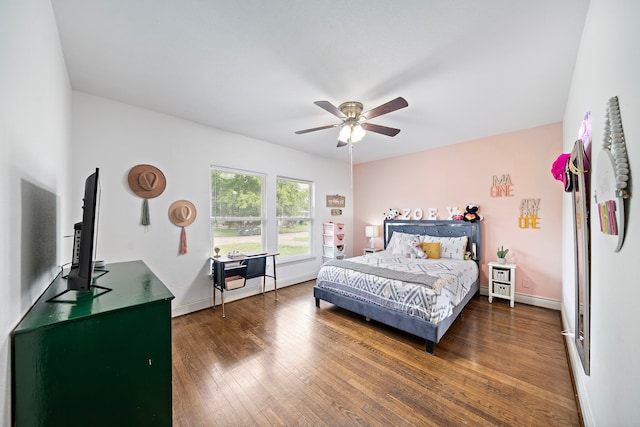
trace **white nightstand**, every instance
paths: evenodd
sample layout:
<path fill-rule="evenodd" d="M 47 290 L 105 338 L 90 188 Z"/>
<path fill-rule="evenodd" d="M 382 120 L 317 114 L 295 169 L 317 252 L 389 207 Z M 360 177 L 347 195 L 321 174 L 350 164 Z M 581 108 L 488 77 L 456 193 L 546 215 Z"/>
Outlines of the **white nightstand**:
<path fill-rule="evenodd" d="M 363 255 L 370 254 L 382 251 L 384 249 L 376 248 L 364 248 L 363 251 Z"/>
<path fill-rule="evenodd" d="M 488 262 L 489 274 L 488 297 L 489 302 L 492 303 L 494 297 L 496 297 L 510 300 L 510 306 L 514 308 L 515 296 L 515 276 L 516 264 L 500 264 L 497 262 Z"/>

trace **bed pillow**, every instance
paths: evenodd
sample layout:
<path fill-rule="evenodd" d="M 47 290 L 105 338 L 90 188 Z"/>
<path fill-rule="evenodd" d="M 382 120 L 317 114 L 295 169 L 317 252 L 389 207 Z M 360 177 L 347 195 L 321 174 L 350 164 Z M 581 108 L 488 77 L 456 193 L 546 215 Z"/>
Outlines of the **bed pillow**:
<path fill-rule="evenodd" d="M 425 254 L 427 258 L 432 259 L 439 259 L 440 257 L 440 242 L 422 242 L 421 244 L 421 248 Z"/>
<path fill-rule="evenodd" d="M 464 259 L 468 238 L 467 236 L 457 237 L 446 237 L 426 236 L 422 236 L 422 242 L 433 243 L 440 243 L 440 258 L 444 258 L 460 260 L 464 260 Z"/>
<path fill-rule="evenodd" d="M 414 238 L 420 238 L 417 235 L 399 232 L 394 232 L 391 237 L 387 245 L 386 250 L 390 253 L 394 255 L 400 255 L 402 256 L 406 255 L 407 249 L 407 242 Z"/>

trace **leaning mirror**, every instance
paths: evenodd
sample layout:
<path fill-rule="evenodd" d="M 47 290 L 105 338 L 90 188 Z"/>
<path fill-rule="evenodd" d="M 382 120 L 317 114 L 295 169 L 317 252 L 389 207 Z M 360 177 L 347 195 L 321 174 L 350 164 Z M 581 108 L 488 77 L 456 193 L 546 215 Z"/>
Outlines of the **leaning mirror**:
<path fill-rule="evenodd" d="M 585 374 L 589 376 L 590 370 L 589 365 L 590 331 L 589 325 L 590 309 L 590 214 L 589 164 L 589 160 L 585 153 L 584 145 L 581 140 L 576 140 L 568 164 L 571 178 L 573 182 L 572 197 L 573 215 L 575 275 L 575 344 L 582 363 Z"/>

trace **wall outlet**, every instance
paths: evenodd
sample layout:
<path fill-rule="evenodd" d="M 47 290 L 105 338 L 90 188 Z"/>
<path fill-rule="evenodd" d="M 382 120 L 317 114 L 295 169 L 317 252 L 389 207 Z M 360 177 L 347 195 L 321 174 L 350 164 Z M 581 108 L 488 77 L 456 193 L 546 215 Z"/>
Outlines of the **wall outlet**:
<path fill-rule="evenodd" d="M 522 284 L 523 288 L 529 288 L 530 286 L 529 280 L 526 278 L 524 278 Z"/>

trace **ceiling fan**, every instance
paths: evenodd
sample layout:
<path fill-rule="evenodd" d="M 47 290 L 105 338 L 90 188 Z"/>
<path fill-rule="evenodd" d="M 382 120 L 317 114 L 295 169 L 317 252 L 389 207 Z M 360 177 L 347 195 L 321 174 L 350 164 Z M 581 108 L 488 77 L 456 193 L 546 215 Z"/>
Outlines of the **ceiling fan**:
<path fill-rule="evenodd" d="M 345 146 L 360 141 L 364 136 L 367 130 L 373 132 L 393 137 L 399 133 L 400 129 L 383 126 L 367 122 L 367 120 L 389 113 L 408 106 L 407 102 L 403 97 L 399 97 L 366 112 L 362 114 L 363 106 L 362 102 L 352 101 L 345 102 L 336 107 L 328 101 L 317 101 L 313 103 L 341 119 L 341 123 L 302 130 L 294 132 L 297 134 L 302 134 L 320 130 L 341 127 L 337 147 Z"/>

